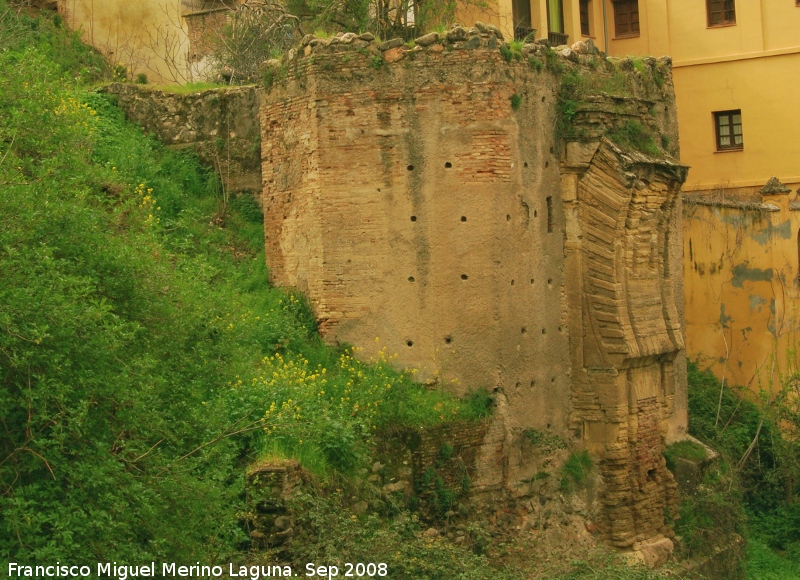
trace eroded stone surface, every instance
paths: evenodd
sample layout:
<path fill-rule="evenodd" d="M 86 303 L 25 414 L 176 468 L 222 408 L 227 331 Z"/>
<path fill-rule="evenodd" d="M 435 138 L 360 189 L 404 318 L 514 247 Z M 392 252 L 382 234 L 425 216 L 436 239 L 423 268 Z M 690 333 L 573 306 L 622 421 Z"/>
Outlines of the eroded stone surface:
<path fill-rule="evenodd" d="M 169 147 L 178 148 L 193 147 L 202 161 L 218 173 L 227 191 L 256 193 L 261 190 L 260 131 L 258 123 L 259 102 L 256 87 L 240 87 L 200 91 L 189 94 L 166 92 L 139 85 L 116 83 L 103 89 L 117 98 L 119 106 L 124 110 L 128 119 L 142 126 L 145 130 Z"/>

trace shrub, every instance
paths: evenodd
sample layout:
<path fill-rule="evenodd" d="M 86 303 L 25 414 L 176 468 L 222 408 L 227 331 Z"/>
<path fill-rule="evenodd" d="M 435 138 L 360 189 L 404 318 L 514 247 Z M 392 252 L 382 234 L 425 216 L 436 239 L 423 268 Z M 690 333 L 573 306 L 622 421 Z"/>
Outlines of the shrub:
<path fill-rule="evenodd" d="M 668 467 L 671 471 L 674 471 L 677 458 L 681 458 L 696 462 L 705 460 L 707 455 L 705 447 L 691 440 L 683 440 L 672 444 L 667 447 L 664 452 L 664 456 Z"/>
<path fill-rule="evenodd" d="M 521 51 L 523 44 L 521 41 L 512 40 L 508 43 L 501 44 L 500 52 L 506 62 L 519 61 L 523 60 Z"/>
<path fill-rule="evenodd" d="M 223 204 L 218 178 L 189 154 L 169 151 L 129 124 L 108 95 L 89 92 L 80 84 L 87 76 L 63 70 L 64 54 L 54 61 L 49 52 L 62 35 L 18 20 L 0 20 L 0 30 L 20 33 L 0 53 L 0 224 L 0 373 L 4 382 L 0 394 L 0 512 L 0 556 L 5 560 L 189 561 L 233 558 L 249 542 L 237 515 L 243 512 L 244 466 L 264 453 L 294 456 L 329 477 L 339 477 L 367 461 L 375 428 L 386 423 L 433 425 L 465 417 L 466 404 L 413 382 L 413 374 L 393 372 L 387 353 L 371 363 L 357 361 L 350 350 L 332 349 L 321 342 L 309 304 L 299 295 L 268 287 L 260 211 L 251 198 L 233 198 L 223 228 L 211 223 Z"/>
<path fill-rule="evenodd" d="M 464 413 L 465 417 L 475 420 L 487 418 L 491 416 L 494 405 L 494 395 L 485 388 L 481 388 L 470 392 L 466 396 L 464 402 Z"/>
<path fill-rule="evenodd" d="M 800 456 L 791 441 L 786 441 L 775 421 L 775 417 L 786 417 L 780 396 L 768 407 L 762 408 L 750 400 L 748 391 L 721 385 L 711 372 L 701 370 L 695 361 L 688 364 L 690 433 L 721 453 L 733 479 L 732 489 L 740 489 L 740 499 L 734 498 L 727 502 L 728 507 L 743 506 L 747 514 L 750 527 L 749 532 L 739 523 L 737 529 L 741 535 L 749 534 L 754 539 L 774 549 L 792 551 L 800 547 L 800 511 L 788 491 L 792 489 L 794 470 Z M 784 378 L 784 393 L 792 392 L 792 374 Z M 752 444 L 754 451 L 748 454 Z"/>
<path fill-rule="evenodd" d="M 655 141 L 653 132 L 638 121 L 632 120 L 627 120 L 620 125 L 613 128 L 607 133 L 607 137 L 619 145 L 632 148 L 643 153 L 653 156 L 661 156 L 665 153 L 659 147 Z"/>
<path fill-rule="evenodd" d="M 567 492 L 574 490 L 575 486 L 584 482 L 592 467 L 592 461 L 588 451 L 584 450 L 570 455 L 565 463 L 562 467 L 562 476 L 560 484 L 561 490 Z"/>
<path fill-rule="evenodd" d="M 298 565 L 307 562 L 386 562 L 390 578 L 423 578 L 431 580 L 509 580 L 523 577 L 514 570 L 491 566 L 485 557 L 475 554 L 485 551 L 490 539 L 490 535 L 478 526 L 473 525 L 468 529 L 466 546 L 460 547 L 444 539 L 420 538 L 421 524 L 416 515 L 410 513 L 398 505 L 391 511 L 397 515 L 386 520 L 372 514 L 352 516 L 344 503 L 344 493 L 325 498 L 318 495 L 303 494 L 296 497 L 292 505 L 298 525 L 299 535 L 284 549 L 289 559 Z"/>

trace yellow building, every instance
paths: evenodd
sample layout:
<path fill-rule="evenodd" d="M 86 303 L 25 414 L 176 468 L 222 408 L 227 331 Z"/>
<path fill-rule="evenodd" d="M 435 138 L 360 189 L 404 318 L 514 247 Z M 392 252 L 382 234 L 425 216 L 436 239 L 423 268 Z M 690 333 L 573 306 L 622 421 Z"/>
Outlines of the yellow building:
<path fill-rule="evenodd" d="M 604 0 L 499 0 L 485 15 L 511 36 L 516 29 L 518 39 L 533 28 L 535 38 L 549 38 L 552 43 L 568 44 L 592 38 L 599 48 L 614 56 L 672 56 L 680 129 L 682 161 L 693 167 L 684 191 L 710 191 L 724 188 L 761 188 L 773 174 L 787 185 L 800 184 L 800 115 L 796 114 L 796 85 L 800 78 L 800 0 Z"/>
<path fill-rule="evenodd" d="M 757 197 L 739 198 L 726 192 L 701 195 L 686 195 L 684 202 L 684 274 L 687 328 L 687 350 L 691 356 L 699 357 L 706 364 L 712 363 L 717 374 L 733 384 L 749 386 L 753 390 L 773 391 L 781 382 L 781 374 L 797 365 L 800 322 L 800 261 L 800 205 L 791 189 L 773 179 Z"/>
<path fill-rule="evenodd" d="M 84 41 L 98 49 L 112 62 L 121 64 L 133 75 L 143 73 L 153 82 L 182 83 L 203 80 L 208 65 L 206 58 L 210 50 L 210 38 L 224 25 L 228 11 L 242 0 L 139 0 L 132 2 L 101 0 L 58 0 L 58 9 L 72 29 L 81 31 Z"/>
<path fill-rule="evenodd" d="M 680 135 L 681 161 L 692 167 L 683 189 L 687 196 L 685 230 L 685 288 L 688 355 L 712 363 L 717 374 L 755 389 L 776 383 L 780 371 L 797 362 L 795 337 L 800 307 L 800 239 L 800 205 L 796 201 L 800 175 L 800 115 L 796 111 L 796 89 L 800 76 L 800 0 L 498 0 L 492 21 L 519 39 L 535 28 L 534 38 L 549 38 L 551 43 L 568 44 L 591 37 L 599 48 L 614 56 L 672 56 Z M 759 193 L 773 175 L 780 181 Z"/>

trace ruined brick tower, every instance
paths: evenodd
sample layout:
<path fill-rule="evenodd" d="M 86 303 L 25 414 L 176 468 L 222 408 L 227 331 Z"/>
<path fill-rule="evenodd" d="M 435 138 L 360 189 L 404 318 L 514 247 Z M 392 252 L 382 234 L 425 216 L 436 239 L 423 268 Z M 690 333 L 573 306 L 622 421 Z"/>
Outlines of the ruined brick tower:
<path fill-rule="evenodd" d="M 511 489 L 536 471 L 519 442 L 526 430 L 550 431 L 591 452 L 601 466 L 601 527 L 608 540 L 621 548 L 666 533 L 665 512 L 675 496 L 675 485 L 661 455 L 666 439 L 686 431 L 686 386 L 682 336 L 680 190 L 687 169 L 676 162 L 677 136 L 669 60 L 648 59 L 636 70 L 630 61 L 612 63 L 585 45 L 557 52 L 541 45 L 526 45 L 520 54 L 502 50 L 493 31 L 454 29 L 441 43 L 431 34 L 414 48 L 377 46 L 368 38 L 350 34 L 331 39 L 306 39 L 305 47 L 267 75 L 275 81 L 262 97 L 260 111 L 267 259 L 274 283 L 299 288 L 310 298 L 325 338 L 361 346 L 366 357 L 385 347 L 399 355 L 399 365 L 420 367 L 423 378 L 460 394 L 482 385 L 498 392 L 499 404 L 484 458 L 499 450 L 477 483 L 484 489 Z M 605 86 L 626 86 L 627 95 L 609 96 Z"/>

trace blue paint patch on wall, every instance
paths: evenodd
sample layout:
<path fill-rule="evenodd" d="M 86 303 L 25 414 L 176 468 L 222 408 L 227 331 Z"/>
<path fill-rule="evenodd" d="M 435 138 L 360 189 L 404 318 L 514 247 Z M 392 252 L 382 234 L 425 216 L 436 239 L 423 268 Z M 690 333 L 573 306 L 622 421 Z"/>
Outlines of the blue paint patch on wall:
<path fill-rule="evenodd" d="M 770 302 L 769 308 L 772 315 L 768 324 L 768 329 L 770 333 L 777 336 L 777 329 L 776 324 L 777 320 L 775 314 L 776 316 L 776 302 L 774 298 Z"/>
<path fill-rule="evenodd" d="M 762 306 L 767 304 L 767 299 L 761 297 L 757 295 L 749 295 L 750 307 L 750 312 L 756 311 L 760 312 Z"/>
<path fill-rule="evenodd" d="M 733 268 L 733 275 L 731 282 L 734 287 L 743 288 L 743 282 L 748 281 L 754 282 L 761 281 L 770 281 L 774 276 L 772 267 L 767 269 L 751 268 L 748 267 L 749 262 L 743 262 L 745 263 L 735 265 Z"/>
<path fill-rule="evenodd" d="M 789 220 L 787 220 L 781 224 L 775 225 L 769 223 L 767 227 L 750 234 L 752 238 L 761 245 L 765 245 L 773 238 L 791 239 L 791 225 Z"/>
<path fill-rule="evenodd" d="M 720 308 L 720 324 L 723 329 L 729 329 L 728 323 L 732 321 L 732 317 L 726 315 L 725 310 L 725 305 L 721 303 Z"/>

